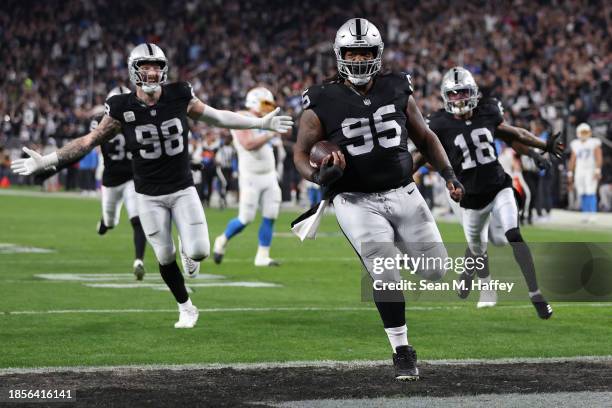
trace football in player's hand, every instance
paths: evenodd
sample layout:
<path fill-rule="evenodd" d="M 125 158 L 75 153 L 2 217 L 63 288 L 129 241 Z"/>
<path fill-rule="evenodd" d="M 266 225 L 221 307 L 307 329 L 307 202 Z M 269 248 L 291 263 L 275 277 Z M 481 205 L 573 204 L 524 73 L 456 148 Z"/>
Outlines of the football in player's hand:
<path fill-rule="evenodd" d="M 335 151 L 340 151 L 339 146 L 329 141 L 324 140 L 316 143 L 311 149 L 309 158 L 311 166 L 318 168 L 321 166 L 321 163 L 325 157 L 329 155 Z"/>

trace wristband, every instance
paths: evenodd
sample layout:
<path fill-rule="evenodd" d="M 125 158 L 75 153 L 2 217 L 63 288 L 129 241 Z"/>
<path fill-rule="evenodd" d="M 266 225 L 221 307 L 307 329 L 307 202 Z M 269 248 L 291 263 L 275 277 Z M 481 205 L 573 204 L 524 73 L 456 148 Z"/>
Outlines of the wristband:
<path fill-rule="evenodd" d="M 445 181 L 448 181 L 456 178 L 455 174 L 451 166 L 447 166 L 438 173 L 442 176 Z"/>

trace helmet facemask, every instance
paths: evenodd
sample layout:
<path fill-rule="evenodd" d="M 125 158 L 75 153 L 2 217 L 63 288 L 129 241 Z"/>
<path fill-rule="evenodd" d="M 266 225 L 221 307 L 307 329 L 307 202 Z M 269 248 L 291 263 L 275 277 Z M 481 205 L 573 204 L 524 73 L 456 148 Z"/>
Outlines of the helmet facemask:
<path fill-rule="evenodd" d="M 167 79 L 168 67 L 166 61 L 160 60 L 147 59 L 143 58 L 144 59 L 137 59 L 132 62 L 132 69 L 135 79 L 135 84 L 141 87 L 145 93 L 150 94 L 155 93 Z M 155 74 L 142 68 L 144 64 L 151 64 L 158 65 L 160 68 Z M 148 78 L 157 76 L 157 79 Z"/>
<path fill-rule="evenodd" d="M 335 50 L 337 61 L 337 67 L 340 74 L 343 78 L 346 78 L 355 85 L 364 85 L 368 83 L 376 73 L 380 71 L 382 64 L 383 45 L 376 47 L 342 47 Z M 368 50 L 374 57 L 369 59 L 361 60 L 346 59 L 345 57 L 347 52 L 352 50 L 361 51 Z"/>
<path fill-rule="evenodd" d="M 478 90 L 476 87 L 468 86 L 468 87 L 448 89 L 442 95 L 445 110 L 450 113 L 456 115 L 463 115 L 468 113 L 475 109 L 478 103 Z"/>

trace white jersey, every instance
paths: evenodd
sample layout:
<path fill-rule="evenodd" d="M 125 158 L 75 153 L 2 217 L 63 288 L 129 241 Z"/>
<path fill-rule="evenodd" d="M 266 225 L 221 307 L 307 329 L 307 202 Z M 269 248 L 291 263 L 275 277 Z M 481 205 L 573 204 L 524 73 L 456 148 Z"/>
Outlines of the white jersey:
<path fill-rule="evenodd" d="M 576 139 L 572 141 L 570 145 L 572 152 L 574 152 L 576 159 L 575 172 L 587 172 L 594 171 L 596 167 L 595 152 L 596 148 L 601 147 L 601 141 L 597 138 L 591 137 L 585 140 Z"/>
<path fill-rule="evenodd" d="M 254 150 L 248 150 L 243 147 L 236 136 L 236 131 L 232 130 L 233 143 L 236 149 L 238 157 L 238 169 L 240 174 L 263 174 L 275 171 L 275 158 L 272 144 L 268 142 L 263 145 L 258 149 Z M 256 135 L 260 135 L 270 133 L 270 131 L 253 129 L 251 131 Z M 251 112 L 250 112 L 243 111 L 239 113 L 254 116 Z"/>

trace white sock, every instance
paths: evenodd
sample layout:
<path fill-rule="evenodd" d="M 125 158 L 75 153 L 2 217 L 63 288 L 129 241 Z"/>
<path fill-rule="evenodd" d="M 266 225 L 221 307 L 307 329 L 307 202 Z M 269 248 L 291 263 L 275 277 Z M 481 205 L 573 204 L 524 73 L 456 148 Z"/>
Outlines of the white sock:
<path fill-rule="evenodd" d="M 267 247 L 259 246 L 258 249 L 256 256 L 256 258 L 269 258 L 270 248 L 271 247 Z"/>
<path fill-rule="evenodd" d="M 483 278 L 479 278 L 479 281 L 484 283 L 489 284 L 491 280 L 491 276 L 489 274 L 487 277 Z"/>
<path fill-rule="evenodd" d="M 227 238 L 225 234 L 226 233 L 223 233 L 217 238 L 222 246 L 225 247 L 225 246 L 227 242 Z"/>
<path fill-rule="evenodd" d="M 193 308 L 193 305 L 190 298 L 187 298 L 189 299 L 185 302 L 181 304 L 182 303 L 178 303 L 179 311 L 185 311 L 190 309 Z"/>
<path fill-rule="evenodd" d="M 385 332 L 386 332 L 392 348 L 394 354 L 396 351 L 396 347 L 401 346 L 405 346 L 409 345 L 407 335 L 407 326 L 403 324 L 403 326 L 391 328 L 385 328 Z"/>

